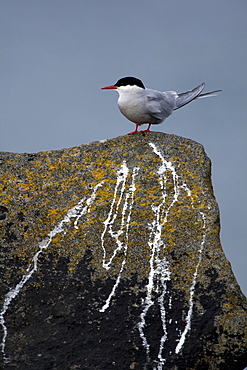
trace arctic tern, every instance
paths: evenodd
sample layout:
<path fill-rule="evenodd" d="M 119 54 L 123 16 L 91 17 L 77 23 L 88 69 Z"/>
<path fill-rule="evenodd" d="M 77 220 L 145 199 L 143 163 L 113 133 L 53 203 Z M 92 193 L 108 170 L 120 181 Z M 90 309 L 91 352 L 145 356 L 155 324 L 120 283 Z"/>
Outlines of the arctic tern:
<path fill-rule="evenodd" d="M 209 96 L 221 91 L 222 90 L 217 90 L 206 93 L 201 93 L 206 83 L 203 83 L 197 87 L 187 92 L 179 93 L 172 91 L 161 92 L 156 90 L 146 88 L 140 79 L 133 77 L 123 77 L 116 82 L 116 84 L 104 87 L 101 89 L 115 89 L 119 93 L 118 104 L 119 109 L 126 118 L 135 123 L 135 131 L 128 133 L 132 134 L 138 133 L 138 126 L 145 124 L 148 124 L 148 128 L 140 132 L 150 132 L 150 126 L 153 124 L 159 124 L 172 114 L 174 110 L 178 109 L 194 100 L 194 99 Z"/>

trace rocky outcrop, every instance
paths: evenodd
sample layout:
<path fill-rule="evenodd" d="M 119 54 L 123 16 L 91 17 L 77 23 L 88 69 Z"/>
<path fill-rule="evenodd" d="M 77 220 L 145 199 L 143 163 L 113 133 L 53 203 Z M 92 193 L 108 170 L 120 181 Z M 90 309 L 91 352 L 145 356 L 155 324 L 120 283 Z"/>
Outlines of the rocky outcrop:
<path fill-rule="evenodd" d="M 218 369 L 243 369 L 247 364 L 246 335 L 246 299 L 242 294 L 220 245 L 220 225 L 219 210 L 212 190 L 210 161 L 200 144 L 177 136 L 158 133 L 142 133 L 63 150 L 28 154 L 1 153 L 1 184 L 2 194 L 0 216 L 2 242 L 1 253 L 1 304 L 0 308 L 2 365 L 4 369 L 38 370 L 111 369 L 155 369 L 159 370 Z"/>

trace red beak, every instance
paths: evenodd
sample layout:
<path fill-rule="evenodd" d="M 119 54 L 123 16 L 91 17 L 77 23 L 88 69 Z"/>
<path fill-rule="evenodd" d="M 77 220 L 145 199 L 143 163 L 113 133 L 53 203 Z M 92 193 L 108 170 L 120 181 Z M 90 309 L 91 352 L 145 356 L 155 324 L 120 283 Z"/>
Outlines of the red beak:
<path fill-rule="evenodd" d="M 117 87 L 113 85 L 109 85 L 111 86 L 107 86 L 100 89 L 117 89 Z"/>

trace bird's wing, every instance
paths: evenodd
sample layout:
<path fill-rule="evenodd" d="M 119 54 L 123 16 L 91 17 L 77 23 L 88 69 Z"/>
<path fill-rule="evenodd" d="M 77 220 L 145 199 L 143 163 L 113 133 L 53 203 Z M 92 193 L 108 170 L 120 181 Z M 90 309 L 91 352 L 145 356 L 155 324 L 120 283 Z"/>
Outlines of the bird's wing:
<path fill-rule="evenodd" d="M 182 93 L 177 94 L 176 101 L 175 105 L 174 110 L 179 108 L 187 104 L 198 97 L 204 88 L 205 84 L 206 83 L 202 83 L 202 84 L 195 88 L 189 91 Z"/>
<path fill-rule="evenodd" d="M 173 110 L 174 106 L 176 93 L 174 92 L 168 92 L 164 93 L 159 91 L 149 89 L 147 92 L 146 97 L 146 108 L 148 109 L 148 113 L 153 117 L 159 120 L 163 120 L 171 114 Z"/>

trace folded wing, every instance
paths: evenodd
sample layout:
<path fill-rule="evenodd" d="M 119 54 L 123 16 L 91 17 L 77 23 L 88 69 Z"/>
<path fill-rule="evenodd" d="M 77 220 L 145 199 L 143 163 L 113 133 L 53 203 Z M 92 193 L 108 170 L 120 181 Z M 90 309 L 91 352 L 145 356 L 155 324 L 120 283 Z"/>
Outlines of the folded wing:
<path fill-rule="evenodd" d="M 162 92 L 150 89 L 147 94 L 146 97 L 146 107 L 148 111 L 148 113 L 153 119 L 158 121 L 161 122 L 166 118 L 171 115 L 174 109 L 175 104 L 175 100 L 177 95 L 174 91 L 168 92 Z"/>

